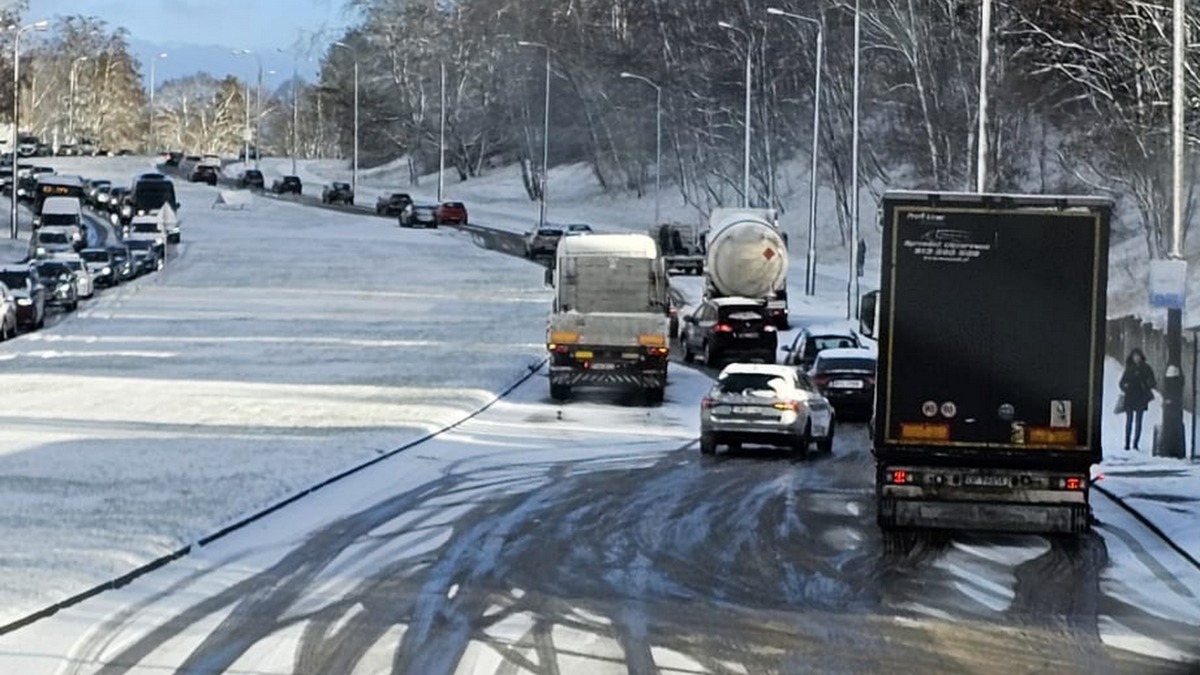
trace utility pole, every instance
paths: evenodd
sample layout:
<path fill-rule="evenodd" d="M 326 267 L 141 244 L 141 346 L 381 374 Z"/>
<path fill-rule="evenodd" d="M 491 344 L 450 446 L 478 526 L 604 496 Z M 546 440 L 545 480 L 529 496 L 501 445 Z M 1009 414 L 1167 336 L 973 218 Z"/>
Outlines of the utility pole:
<path fill-rule="evenodd" d="M 747 32 L 725 21 L 719 21 L 718 26 L 741 34 L 746 40 L 746 52 L 744 92 L 744 126 L 743 171 L 743 197 L 742 204 L 744 208 L 750 208 L 750 176 L 751 154 L 751 130 L 752 122 L 751 118 L 752 90 L 753 40 Z"/>
<path fill-rule="evenodd" d="M 1184 257 L 1185 174 L 1185 50 L 1186 44 L 1185 21 L 1186 0 L 1173 0 L 1172 132 L 1172 226 L 1169 259 L 1184 268 L 1186 277 L 1186 261 Z M 1183 304 L 1186 300 L 1186 290 L 1179 304 L 1167 308 L 1167 366 L 1163 382 L 1163 420 L 1159 446 L 1154 450 L 1158 455 L 1176 458 L 1185 458 L 1185 441 L 1183 420 L 1182 323 Z"/>
<path fill-rule="evenodd" d="M 20 56 L 20 43 L 22 35 L 29 31 L 45 31 L 49 26 L 49 21 L 42 20 L 35 23 L 15 28 L 13 52 L 13 126 L 11 152 L 11 160 L 12 172 L 10 188 L 10 235 L 13 240 L 18 239 L 18 200 L 16 195 L 17 189 L 16 184 L 17 180 L 20 115 L 20 80 L 19 76 Z"/>
<path fill-rule="evenodd" d="M 78 65 L 89 59 L 89 56 L 79 56 L 74 59 L 71 66 L 69 74 L 68 127 L 67 135 L 70 142 L 75 143 L 74 124 L 75 101 L 76 95 Z"/>
<path fill-rule="evenodd" d="M 977 132 L 976 185 L 976 192 L 983 194 L 986 190 L 988 141 L 987 143 L 988 75 L 990 52 L 990 41 L 992 10 L 992 0 L 982 0 L 981 15 L 979 69 L 978 126 Z"/>
<path fill-rule="evenodd" d="M 353 59 L 353 144 L 352 171 L 352 191 L 357 195 L 357 188 L 359 168 L 359 59 L 356 48 L 344 42 L 335 42 L 333 46 L 344 48 L 351 52 Z"/>
<path fill-rule="evenodd" d="M 168 54 L 164 52 L 155 55 L 151 60 L 149 100 L 148 119 L 148 126 L 149 146 L 147 150 L 150 153 L 158 152 L 155 125 L 156 70 L 156 65 L 158 60 L 167 58 Z"/>
<path fill-rule="evenodd" d="M 656 95 L 656 135 L 655 154 L 656 160 L 655 165 L 656 169 L 655 192 L 655 210 L 654 223 L 656 227 L 662 225 L 661 214 L 661 183 L 662 147 L 661 143 L 662 137 L 662 86 L 646 77 L 628 72 L 622 72 L 619 77 L 642 81 L 655 89 Z"/>
<path fill-rule="evenodd" d="M 546 222 L 548 175 L 548 142 L 551 82 L 551 51 L 549 46 L 542 43 L 526 41 L 518 41 L 519 46 L 540 48 L 545 50 L 545 75 L 542 166 L 540 182 L 539 218 L 538 225 L 540 229 Z"/>
<path fill-rule="evenodd" d="M 852 156 L 851 224 L 851 235 L 847 291 L 847 319 L 854 319 L 857 312 L 860 291 L 857 271 L 860 234 L 859 230 L 860 204 L 859 148 L 860 140 L 861 25 L 861 13 L 860 0 L 855 0 L 854 11 L 853 69 Z"/>
<path fill-rule="evenodd" d="M 439 165 L 437 189 L 437 200 L 440 204 L 443 200 L 444 184 L 445 162 L 445 137 L 446 115 L 446 98 L 445 94 L 446 80 L 445 62 L 440 60 L 440 106 L 439 110 L 440 114 L 439 137 Z"/>

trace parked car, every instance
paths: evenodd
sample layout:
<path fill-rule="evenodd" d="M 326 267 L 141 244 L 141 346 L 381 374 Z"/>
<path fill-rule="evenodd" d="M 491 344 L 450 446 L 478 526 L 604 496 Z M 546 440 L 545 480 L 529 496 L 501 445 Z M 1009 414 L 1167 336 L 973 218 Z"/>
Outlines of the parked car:
<path fill-rule="evenodd" d="M 94 140 L 86 138 L 80 138 L 77 147 L 80 156 L 93 156 L 99 154 L 100 151 L 98 146 Z"/>
<path fill-rule="evenodd" d="M 558 242 L 565 234 L 563 229 L 557 226 L 550 226 L 546 225 L 535 229 L 526 234 L 525 249 L 525 256 L 530 259 L 540 256 L 552 256 L 556 253 Z"/>
<path fill-rule="evenodd" d="M 822 454 L 831 454 L 835 432 L 835 412 L 828 400 L 796 369 L 784 365 L 735 363 L 725 367 L 701 402 L 700 419 L 700 452 L 711 456 L 721 444 L 737 451 L 743 443 L 772 445 L 806 453 L 814 442 Z"/>
<path fill-rule="evenodd" d="M 284 176 L 273 181 L 271 191 L 276 194 L 291 194 L 302 195 L 302 184 L 301 179 L 297 176 Z"/>
<path fill-rule="evenodd" d="M 238 181 L 239 187 L 244 189 L 259 190 L 265 189 L 265 181 L 264 176 L 261 170 L 253 169 L 248 169 L 241 172 Z"/>
<path fill-rule="evenodd" d="M 564 229 L 565 236 L 575 236 L 591 234 L 595 232 L 590 225 L 582 223 L 569 223 Z"/>
<path fill-rule="evenodd" d="M 17 304 L 17 300 L 5 283 L 0 282 L 0 340 L 7 340 L 16 336 L 18 329 Z"/>
<path fill-rule="evenodd" d="M 51 306 L 59 307 L 69 312 L 74 311 L 78 306 L 80 294 L 76 278 L 73 270 L 63 262 L 58 260 L 44 260 L 36 263 L 37 271 L 47 289 L 46 298 L 46 303 Z"/>
<path fill-rule="evenodd" d="M 124 241 L 132 257 L 134 277 L 157 271 L 163 267 L 163 261 L 159 254 L 158 245 L 154 239 L 146 238 L 131 238 Z"/>
<path fill-rule="evenodd" d="M 428 228 L 436 228 L 438 224 L 436 213 L 437 206 L 431 205 L 409 204 L 401 213 L 398 220 L 400 227 L 414 227 L 418 226 Z"/>
<path fill-rule="evenodd" d="M 85 261 L 77 255 L 57 258 L 71 269 L 75 277 L 78 291 L 80 297 L 86 299 L 93 298 L 95 291 L 95 281 L 93 276 Z"/>
<path fill-rule="evenodd" d="M 77 146 L 73 144 L 61 144 L 57 150 L 56 155 L 62 157 L 78 156 L 80 154 Z"/>
<path fill-rule="evenodd" d="M 743 359 L 774 365 L 778 338 L 777 329 L 767 316 L 764 304 L 758 300 L 740 297 L 725 297 L 703 300 L 690 315 L 685 316 L 680 338 L 683 360 L 688 363 L 694 362 L 697 354 L 702 355 L 704 364 L 713 368 L 721 367 L 729 361 Z"/>
<path fill-rule="evenodd" d="M 835 326 L 814 326 L 801 329 L 796 335 L 791 345 L 785 345 L 782 350 L 786 352 L 783 363 L 808 371 L 812 366 L 821 351 L 832 348 L 864 348 L 864 343 L 860 335 L 851 328 Z"/>
<path fill-rule="evenodd" d="M 438 224 L 460 225 L 464 226 L 468 224 L 468 217 L 466 207 L 462 202 L 452 201 L 445 201 L 438 205 L 436 209 L 436 216 Z"/>
<path fill-rule="evenodd" d="M 82 250 L 79 255 L 90 271 L 94 285 L 108 287 L 114 286 L 119 282 L 119 278 L 114 268 L 116 266 L 112 251 L 104 248 L 91 248 Z"/>
<path fill-rule="evenodd" d="M 399 216 L 407 206 L 413 203 L 411 196 L 406 193 L 393 193 L 386 196 L 382 196 L 377 199 L 376 206 L 376 213 L 380 215 Z"/>
<path fill-rule="evenodd" d="M 189 182 L 203 182 L 213 186 L 217 185 L 219 177 L 217 168 L 209 164 L 197 164 L 192 169 L 189 175 Z"/>
<path fill-rule="evenodd" d="M 352 186 L 348 183 L 344 182 L 333 182 L 323 188 L 321 198 L 322 204 L 331 204 L 340 203 L 348 205 L 353 205 L 354 201 L 354 194 Z"/>
<path fill-rule="evenodd" d="M 253 145 L 249 145 L 249 154 L 245 146 L 239 151 L 238 160 L 244 163 L 248 159 L 258 159 L 259 155 L 257 147 Z"/>
<path fill-rule="evenodd" d="M 859 348 L 831 348 L 820 351 L 807 375 L 831 403 L 841 418 L 847 419 L 852 415 L 857 415 L 863 419 L 870 418 L 874 406 L 877 359 L 873 352 Z"/>
<path fill-rule="evenodd" d="M 120 244 L 112 243 L 108 247 L 112 257 L 114 274 L 118 283 L 133 279 L 136 275 L 131 253 L 125 244 Z"/>
<path fill-rule="evenodd" d="M 162 164 L 168 167 L 179 167 L 185 155 L 181 152 L 175 151 L 168 151 L 162 155 Z"/>
<path fill-rule="evenodd" d="M 36 269 L 32 266 L 0 268 L 0 282 L 7 286 L 15 299 L 19 326 L 27 330 L 41 328 L 44 324 L 46 305 L 46 290 Z"/>

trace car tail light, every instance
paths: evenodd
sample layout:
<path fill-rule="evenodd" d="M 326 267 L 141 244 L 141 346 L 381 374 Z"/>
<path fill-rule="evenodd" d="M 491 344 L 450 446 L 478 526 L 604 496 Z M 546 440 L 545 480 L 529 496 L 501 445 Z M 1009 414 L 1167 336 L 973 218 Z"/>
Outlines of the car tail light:
<path fill-rule="evenodd" d="M 701 408 L 705 409 L 713 408 L 716 403 L 714 399 L 706 396 L 702 399 L 701 404 Z"/>
<path fill-rule="evenodd" d="M 766 324 L 762 327 L 764 332 L 776 332 L 778 328 L 772 324 Z"/>
<path fill-rule="evenodd" d="M 800 406 L 798 402 L 794 401 L 788 401 L 784 402 L 775 402 L 772 407 L 777 410 L 781 410 L 798 412 Z"/>
<path fill-rule="evenodd" d="M 714 326 L 714 332 L 723 333 L 729 333 L 733 332 L 733 328 L 730 324 L 720 323 Z"/>

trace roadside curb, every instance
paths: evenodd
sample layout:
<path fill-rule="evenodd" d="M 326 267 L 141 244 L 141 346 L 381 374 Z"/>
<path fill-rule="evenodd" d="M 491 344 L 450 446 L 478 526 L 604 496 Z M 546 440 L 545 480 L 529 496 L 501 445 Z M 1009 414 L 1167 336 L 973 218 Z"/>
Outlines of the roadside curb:
<path fill-rule="evenodd" d="M 13 621 L 0 626 L 0 636 L 12 633 L 108 591 L 116 590 L 164 566 L 252 524 L 290 505 L 311 494 L 371 467 L 414 447 L 435 439 L 445 433 L 455 429 L 485 412 L 528 381 L 545 367 L 547 359 L 543 358 L 538 362 L 526 366 L 527 371 L 483 405 L 459 419 L 451 423 L 368 460 L 332 475 L 273 504 L 243 517 L 235 522 L 178 549 L 142 565 L 114 579 L 100 583 L 84 591 Z"/>
<path fill-rule="evenodd" d="M 1099 483 L 1093 483 L 1092 487 L 1115 503 L 1158 537 L 1169 547 L 1196 569 L 1200 571 L 1200 560 L 1185 549 L 1180 546 L 1165 533 L 1160 527 L 1125 500 L 1106 488 L 1101 487 Z"/>

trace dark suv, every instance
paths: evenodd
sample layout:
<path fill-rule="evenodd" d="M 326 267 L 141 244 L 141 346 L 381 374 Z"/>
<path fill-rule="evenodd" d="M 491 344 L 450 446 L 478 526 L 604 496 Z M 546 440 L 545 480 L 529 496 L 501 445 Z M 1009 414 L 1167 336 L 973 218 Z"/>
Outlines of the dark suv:
<path fill-rule="evenodd" d="M 786 353 L 783 363 L 787 365 L 796 366 L 805 371 L 812 367 L 819 353 L 827 349 L 864 348 L 864 344 L 859 335 L 852 329 L 834 326 L 807 327 L 798 332 L 792 344 L 783 348 Z"/>
<path fill-rule="evenodd" d="M 729 297 L 704 300 L 692 314 L 684 318 L 685 323 L 680 336 L 684 362 L 692 362 L 697 354 L 702 354 L 704 362 L 709 367 L 718 368 L 733 360 L 742 359 L 774 364 L 777 345 L 777 329 L 766 315 L 764 303 L 748 298 Z"/>
<path fill-rule="evenodd" d="M 37 263 L 37 271 L 46 289 L 46 304 L 59 307 L 69 312 L 75 310 L 79 303 L 78 282 L 73 270 L 62 261 L 48 260 Z"/>
<path fill-rule="evenodd" d="M 263 173 L 259 170 L 253 169 L 247 169 L 239 176 L 239 186 L 244 189 L 261 190 L 265 188 L 265 182 Z"/>
<path fill-rule="evenodd" d="M 217 185 L 218 179 L 218 174 L 215 166 L 208 165 L 196 165 L 189 176 L 189 182 L 203 182 L 213 186 Z"/>
<path fill-rule="evenodd" d="M 865 420 L 870 418 L 874 405 L 877 358 L 870 350 L 859 348 L 830 348 L 820 352 L 808 374 L 810 378 L 833 406 L 839 418 L 849 419 L 853 413 Z"/>
<path fill-rule="evenodd" d="M 349 183 L 341 182 L 335 182 L 323 188 L 321 200 L 323 204 L 331 204 L 340 203 L 348 205 L 353 205 L 354 201 L 354 193 L 352 187 Z"/>
<path fill-rule="evenodd" d="M 408 205 L 413 203 L 412 197 L 408 194 L 404 193 L 393 193 L 385 197 L 386 196 L 382 196 L 377 199 L 376 208 L 376 213 L 380 215 L 395 216 L 400 215 Z"/>
<path fill-rule="evenodd" d="M 301 179 L 297 176 L 285 176 L 275 180 L 272 185 L 271 191 L 276 194 L 284 194 L 289 193 L 298 195 L 302 195 L 302 184 Z"/>

